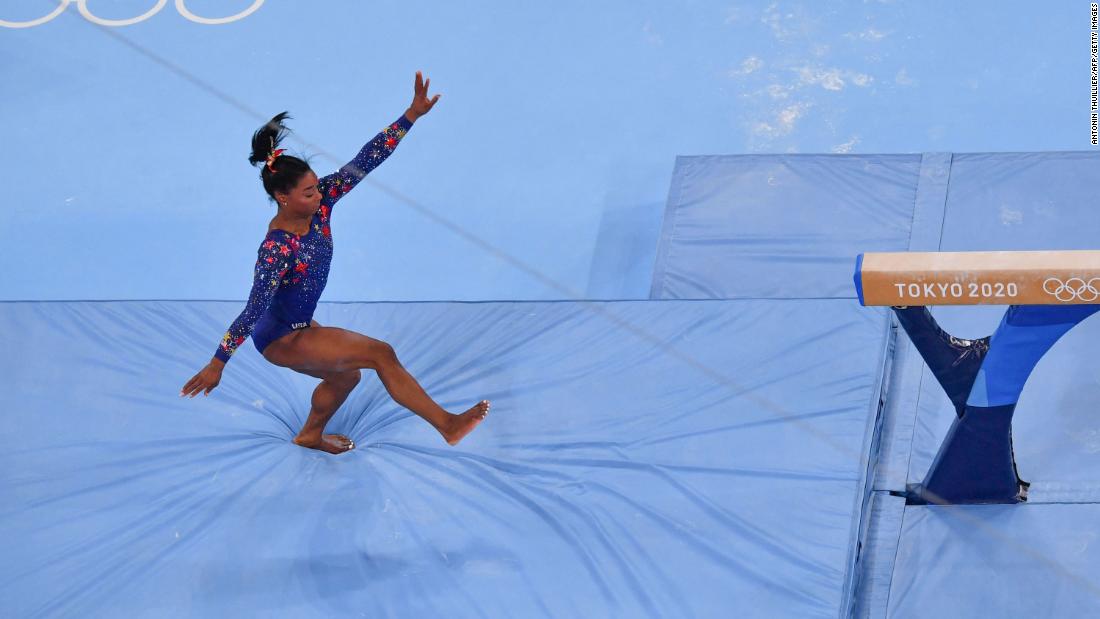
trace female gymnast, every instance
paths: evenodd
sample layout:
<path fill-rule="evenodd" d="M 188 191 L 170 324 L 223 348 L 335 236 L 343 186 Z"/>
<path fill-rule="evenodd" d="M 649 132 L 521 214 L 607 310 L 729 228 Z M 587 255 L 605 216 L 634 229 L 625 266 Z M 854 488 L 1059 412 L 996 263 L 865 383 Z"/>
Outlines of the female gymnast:
<path fill-rule="evenodd" d="M 246 307 L 232 324 L 210 362 L 183 386 L 180 396 L 208 395 L 220 382 L 225 363 L 251 333 L 255 347 L 270 362 L 322 380 L 313 393 L 310 414 L 294 442 L 301 446 L 338 454 L 356 447 L 347 436 L 323 433 L 326 424 L 359 381 L 361 369 L 374 370 L 393 399 L 426 420 L 453 446 L 472 431 L 489 412 L 489 401 L 482 401 L 461 414 L 452 414 L 440 407 L 402 366 L 390 344 L 348 330 L 321 326 L 311 318 L 327 280 L 333 248 L 330 218 L 335 204 L 394 150 L 415 121 L 433 108 L 440 95 L 428 98 L 429 81 L 416 72 L 413 102 L 404 114 L 365 145 L 351 162 L 320 180 L 304 160 L 286 154 L 278 146 L 285 134 L 285 111 L 253 134 L 250 164 L 262 164 L 261 177 L 265 190 L 279 208 L 258 251 L 253 284 Z"/>

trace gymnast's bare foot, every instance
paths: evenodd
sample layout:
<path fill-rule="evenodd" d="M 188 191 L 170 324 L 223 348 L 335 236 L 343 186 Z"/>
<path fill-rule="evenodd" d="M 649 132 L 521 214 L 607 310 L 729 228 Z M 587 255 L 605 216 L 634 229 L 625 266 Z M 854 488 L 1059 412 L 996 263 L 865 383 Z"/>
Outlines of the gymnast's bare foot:
<path fill-rule="evenodd" d="M 300 435 L 294 439 L 294 443 L 300 446 L 320 450 L 334 454 L 339 454 L 355 448 L 354 442 L 346 436 L 337 434 L 327 434 L 322 436 L 306 437 Z"/>
<path fill-rule="evenodd" d="M 452 415 L 444 428 L 439 430 L 449 445 L 456 445 L 478 425 L 489 413 L 490 404 L 487 400 L 483 400 L 460 415 Z"/>

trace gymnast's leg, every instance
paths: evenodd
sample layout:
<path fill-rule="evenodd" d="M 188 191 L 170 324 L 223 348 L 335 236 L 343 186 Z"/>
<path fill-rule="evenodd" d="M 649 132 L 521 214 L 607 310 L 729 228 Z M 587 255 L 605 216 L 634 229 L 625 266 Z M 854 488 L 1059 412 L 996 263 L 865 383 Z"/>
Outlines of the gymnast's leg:
<path fill-rule="evenodd" d="M 271 363 L 313 375 L 354 372 L 356 376 L 361 368 L 374 370 L 393 399 L 431 424 L 449 444 L 454 445 L 473 430 L 487 414 L 490 406 L 487 401 L 482 401 L 460 414 L 452 414 L 440 407 L 423 389 L 400 363 L 393 348 L 387 343 L 344 329 L 316 325 L 293 332 L 269 344 L 262 353 Z M 331 401 L 321 408 L 317 421 L 325 412 L 330 418 L 347 393 L 328 411 Z M 322 404 L 327 403 L 322 394 Z"/>
<path fill-rule="evenodd" d="M 355 448 L 354 442 L 345 435 L 335 434 L 322 434 L 325 426 L 360 380 L 360 370 L 349 370 L 341 372 L 319 372 L 303 369 L 295 369 L 301 373 L 322 379 L 321 383 L 316 387 L 312 396 L 310 413 L 303 427 L 293 441 L 300 446 L 317 449 L 336 454 Z"/>

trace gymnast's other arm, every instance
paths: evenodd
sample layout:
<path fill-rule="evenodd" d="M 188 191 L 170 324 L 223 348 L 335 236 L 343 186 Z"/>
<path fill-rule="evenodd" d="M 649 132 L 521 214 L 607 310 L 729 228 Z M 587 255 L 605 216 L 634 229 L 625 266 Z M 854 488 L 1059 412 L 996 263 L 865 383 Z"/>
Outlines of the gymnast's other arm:
<path fill-rule="evenodd" d="M 280 280 L 289 268 L 288 256 L 292 251 L 286 244 L 269 239 L 260 246 L 254 274 L 254 280 L 247 305 L 227 331 L 210 362 L 184 385 L 181 390 L 180 397 L 188 396 L 193 397 L 202 391 L 206 396 L 219 384 L 224 367 L 233 354 L 252 332 L 256 323 L 271 303 Z"/>

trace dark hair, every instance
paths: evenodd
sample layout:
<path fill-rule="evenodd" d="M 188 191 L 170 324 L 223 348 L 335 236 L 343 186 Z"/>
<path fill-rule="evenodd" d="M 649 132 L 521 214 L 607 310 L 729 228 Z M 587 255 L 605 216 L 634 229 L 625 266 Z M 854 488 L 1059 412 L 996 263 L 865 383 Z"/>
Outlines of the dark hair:
<path fill-rule="evenodd" d="M 287 193 L 300 182 L 303 176 L 311 170 L 309 164 L 304 160 L 294 156 L 282 154 L 275 158 L 270 167 L 266 164 L 268 158 L 277 148 L 287 133 L 287 129 L 282 122 L 288 118 L 288 112 L 283 112 L 274 117 L 252 135 L 252 152 L 248 161 L 253 165 L 261 164 L 261 177 L 265 191 L 275 200 L 275 192 Z"/>

